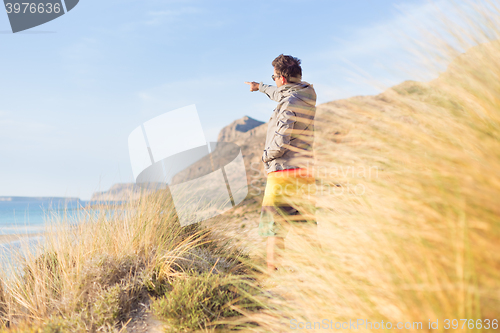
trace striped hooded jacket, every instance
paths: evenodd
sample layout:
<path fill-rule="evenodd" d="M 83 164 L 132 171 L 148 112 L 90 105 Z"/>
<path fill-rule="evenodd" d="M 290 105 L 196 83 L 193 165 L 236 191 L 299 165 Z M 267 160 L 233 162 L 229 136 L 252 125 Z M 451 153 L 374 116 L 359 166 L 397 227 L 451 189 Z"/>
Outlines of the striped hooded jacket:
<path fill-rule="evenodd" d="M 265 148 L 262 157 L 265 167 L 267 173 L 282 170 L 304 167 L 312 164 L 312 147 L 314 139 L 314 120 L 316 109 L 316 94 L 312 85 L 299 79 L 294 80 L 292 78 L 291 82 L 279 87 L 259 83 L 259 91 L 266 94 L 269 98 L 279 103 L 269 119 Z"/>

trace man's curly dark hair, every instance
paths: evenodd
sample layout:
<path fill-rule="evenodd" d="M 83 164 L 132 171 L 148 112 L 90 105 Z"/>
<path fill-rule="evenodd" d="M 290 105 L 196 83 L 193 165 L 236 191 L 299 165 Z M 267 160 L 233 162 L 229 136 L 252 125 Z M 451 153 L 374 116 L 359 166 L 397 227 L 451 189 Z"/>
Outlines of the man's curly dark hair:
<path fill-rule="evenodd" d="M 296 77 L 301 78 L 302 74 L 302 70 L 300 64 L 301 64 L 301 60 L 295 57 L 288 55 L 284 55 L 282 54 L 273 60 L 272 65 L 276 69 L 276 74 L 280 75 L 284 77 L 288 80 L 292 77 Z"/>

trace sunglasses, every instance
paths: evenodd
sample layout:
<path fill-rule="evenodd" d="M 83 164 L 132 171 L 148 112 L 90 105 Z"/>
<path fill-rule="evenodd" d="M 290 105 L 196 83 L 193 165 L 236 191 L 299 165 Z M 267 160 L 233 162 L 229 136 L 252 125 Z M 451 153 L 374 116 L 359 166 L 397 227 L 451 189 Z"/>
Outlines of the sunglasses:
<path fill-rule="evenodd" d="M 273 81 L 274 81 L 278 78 L 282 76 L 280 75 L 273 75 L 271 76 Z"/>

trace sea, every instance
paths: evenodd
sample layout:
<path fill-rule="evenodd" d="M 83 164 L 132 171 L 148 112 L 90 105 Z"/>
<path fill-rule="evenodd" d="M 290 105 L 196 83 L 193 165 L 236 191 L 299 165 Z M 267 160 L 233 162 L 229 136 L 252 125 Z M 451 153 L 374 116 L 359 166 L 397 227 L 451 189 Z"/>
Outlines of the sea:
<path fill-rule="evenodd" d="M 56 217 L 62 217 L 66 214 L 72 215 L 76 215 L 80 209 L 87 206 L 88 201 L 59 199 L 45 199 L 19 198 L 13 198 L 12 200 L 6 201 L 0 201 L 0 235 L 35 234 L 39 233 L 43 231 L 47 221 Z"/>

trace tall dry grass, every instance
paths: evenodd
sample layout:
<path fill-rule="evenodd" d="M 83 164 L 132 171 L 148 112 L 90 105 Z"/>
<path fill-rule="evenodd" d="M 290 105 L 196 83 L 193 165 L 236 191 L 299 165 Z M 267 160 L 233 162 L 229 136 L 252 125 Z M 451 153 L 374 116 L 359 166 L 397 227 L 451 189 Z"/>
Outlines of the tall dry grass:
<path fill-rule="evenodd" d="M 429 63 L 454 60 L 440 77 L 429 83 L 406 82 L 375 97 L 359 97 L 318 106 L 316 153 L 317 192 L 320 250 L 302 239 L 311 235 L 290 235 L 287 240 L 287 249 L 283 254 L 283 265 L 289 268 L 266 281 L 275 294 L 273 309 L 247 316 L 260 324 L 256 331 L 289 332 L 299 328 L 298 324 L 313 331 L 343 330 L 370 331 L 387 329 L 389 321 L 394 330 L 398 322 L 402 323 L 399 331 L 430 331 L 429 322 L 439 322 L 433 331 L 445 331 L 448 318 L 450 331 L 493 331 L 493 319 L 500 320 L 500 110 L 500 15 L 497 3 L 475 3 L 468 10 L 437 17 L 445 28 L 428 32 L 419 54 Z M 341 324 L 350 320 L 360 325 Z M 453 328 L 453 318 L 458 320 L 458 326 Z M 459 319 L 472 319 L 465 324 Z"/>
<path fill-rule="evenodd" d="M 0 329 L 18 332 L 92 332 L 101 331 L 114 332 L 127 330 L 134 326 L 135 321 L 141 322 L 148 313 L 149 304 L 159 299 L 170 306 L 173 313 L 182 314 L 170 329 L 174 331 L 197 322 L 196 327 L 208 330 L 221 315 L 238 315 L 235 311 L 230 311 L 220 299 L 214 299 L 218 306 L 211 306 L 211 313 L 207 315 L 202 311 L 195 318 L 189 313 L 199 311 L 200 305 L 189 301 L 190 288 L 193 284 L 208 288 L 204 280 L 217 280 L 220 286 L 206 291 L 200 286 L 196 292 L 219 295 L 225 301 L 237 302 L 238 292 L 232 285 L 242 285 L 244 269 L 240 264 L 239 254 L 212 239 L 209 232 L 198 225 L 180 227 L 168 191 L 158 191 L 137 201 L 130 201 L 121 207 L 97 206 L 83 209 L 80 215 L 72 221 L 69 217 L 53 217 L 41 244 L 28 244 L 1 274 L 0 305 Z M 165 313 L 163 319 L 168 320 L 171 313 Z M 231 279 L 225 279 L 225 275 L 231 275 Z"/>

